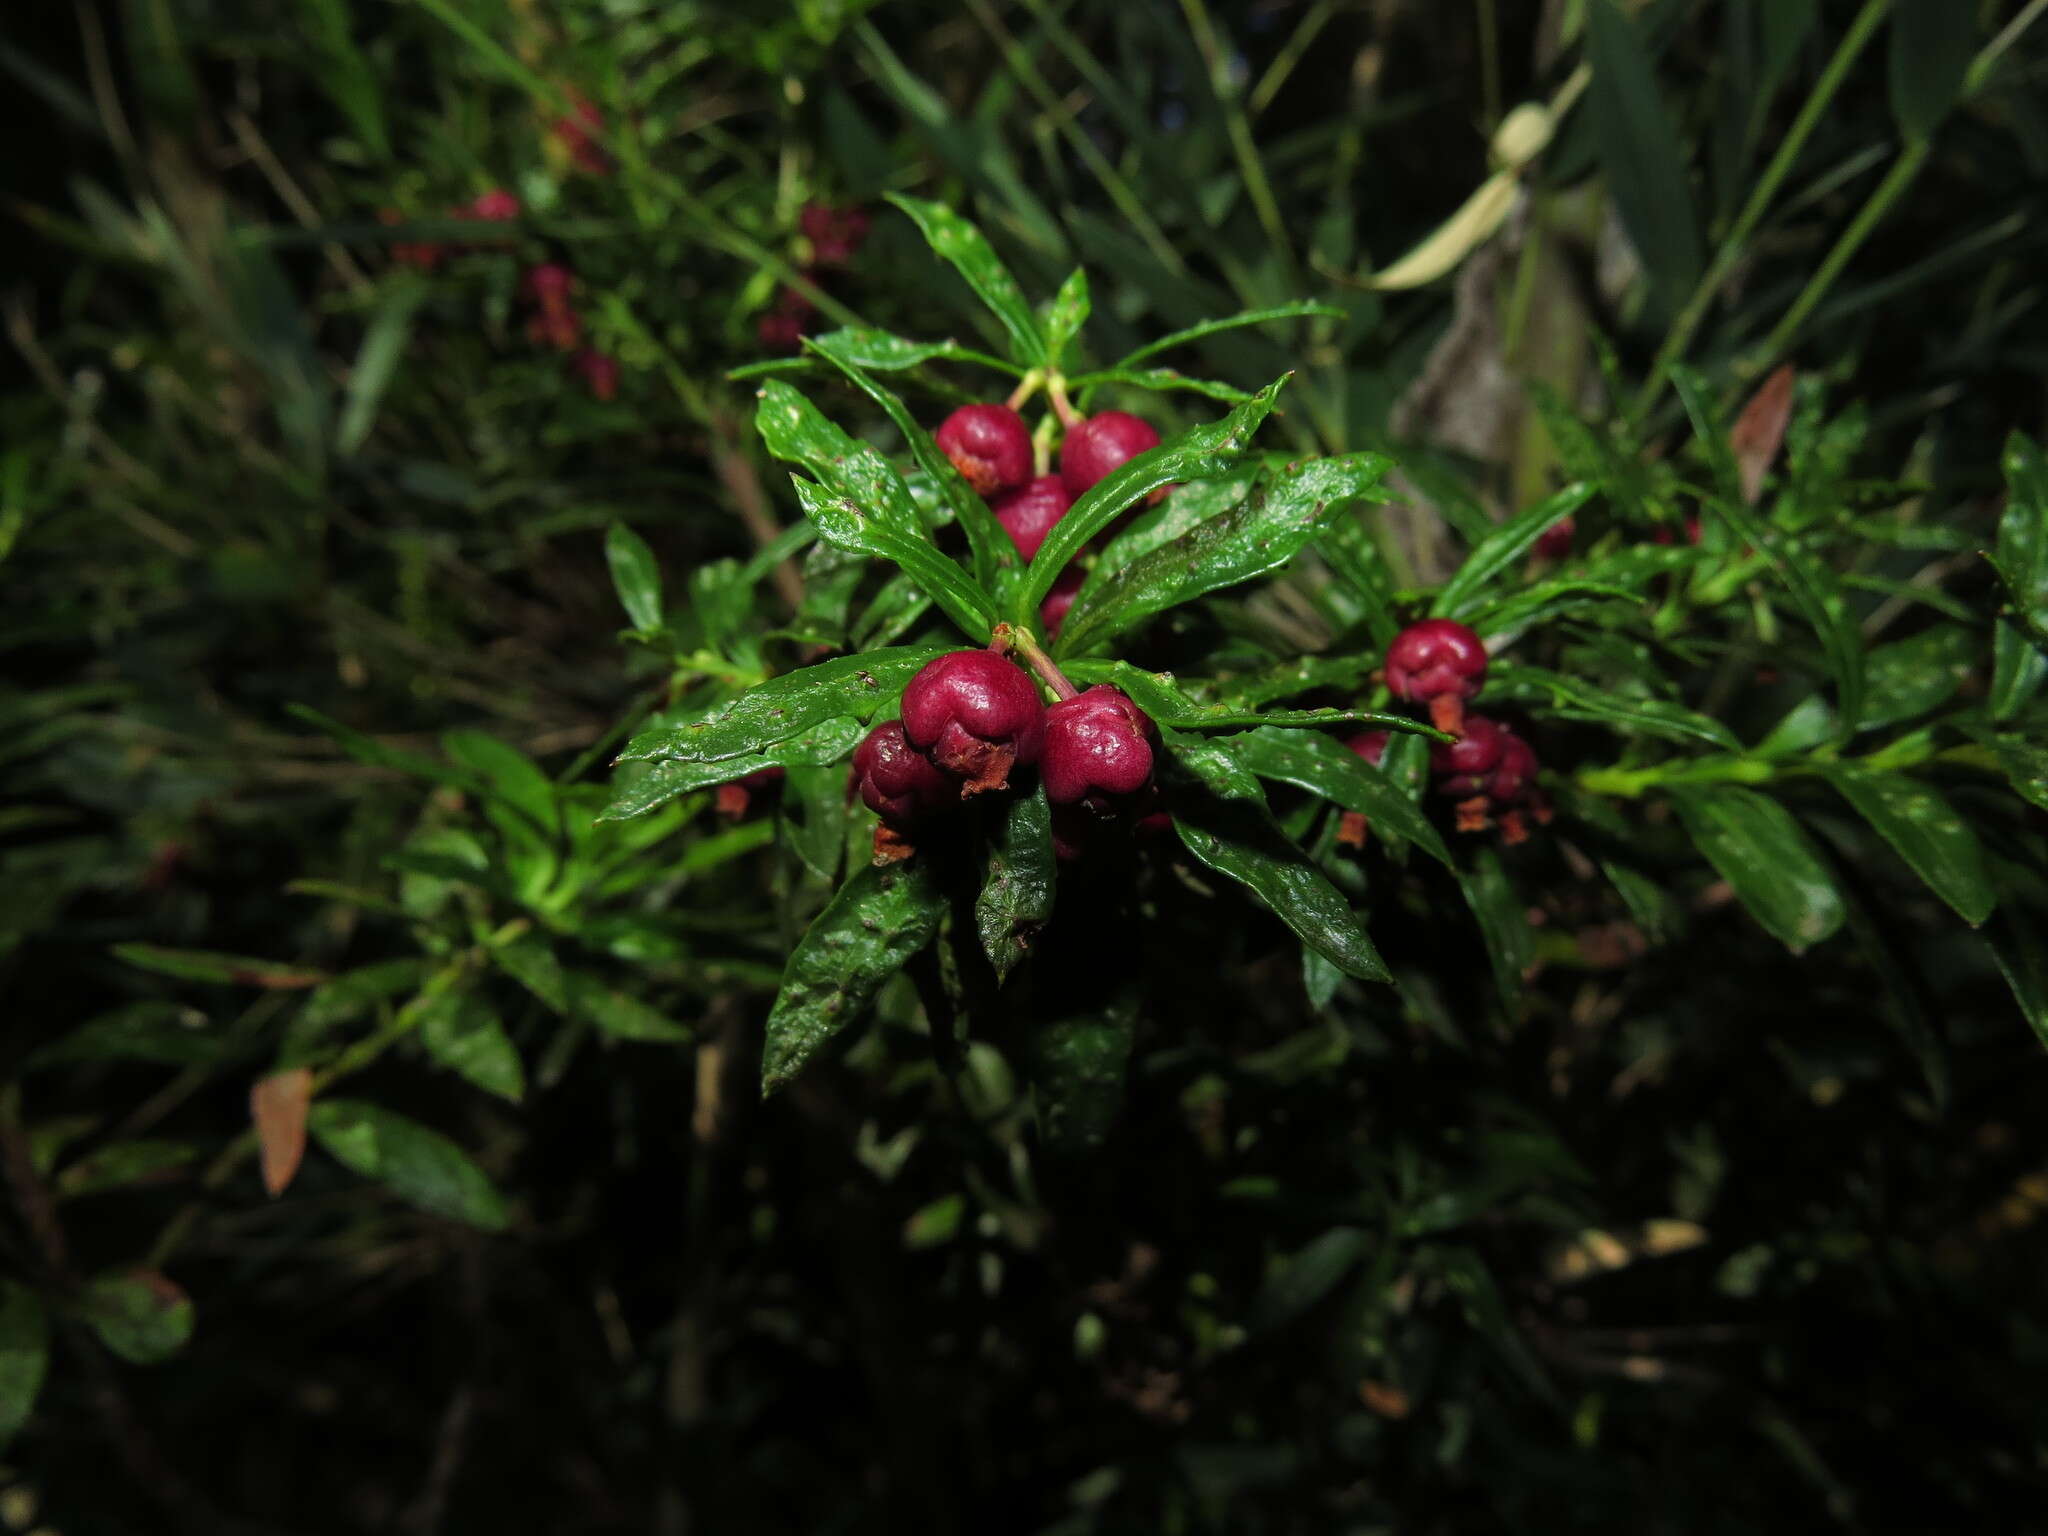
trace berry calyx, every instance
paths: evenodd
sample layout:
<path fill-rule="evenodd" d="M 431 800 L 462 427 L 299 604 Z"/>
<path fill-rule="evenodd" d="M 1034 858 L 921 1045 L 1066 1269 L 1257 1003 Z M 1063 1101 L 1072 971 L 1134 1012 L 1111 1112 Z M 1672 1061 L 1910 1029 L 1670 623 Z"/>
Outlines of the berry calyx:
<path fill-rule="evenodd" d="M 1040 608 L 1041 623 L 1047 636 L 1056 636 L 1085 581 L 1085 571 L 1070 565 L 1055 580 Z"/>
<path fill-rule="evenodd" d="M 1034 457 L 1029 431 L 1020 415 L 1005 404 L 987 403 L 958 407 L 946 418 L 934 435 L 936 444 L 974 489 L 986 498 L 1023 485 L 1031 478 Z"/>
<path fill-rule="evenodd" d="M 910 834 L 919 821 L 958 801 L 957 785 L 909 742 L 899 721 L 875 727 L 856 749 L 852 761 L 852 782 L 864 804 L 881 818 L 874 835 L 874 858 L 877 863 L 898 862 L 916 851 Z"/>
<path fill-rule="evenodd" d="M 1026 560 L 1034 559 L 1045 539 L 1071 506 L 1071 499 L 1059 475 L 1043 475 L 1030 480 L 1027 484 L 996 497 L 991 503 L 993 513 Z"/>
<path fill-rule="evenodd" d="M 1466 626 L 1447 619 L 1429 619 L 1405 628 L 1388 648 L 1385 667 L 1386 684 L 1397 697 L 1428 706 L 1437 729 L 1456 734 L 1463 718 L 1463 702 L 1478 694 L 1487 673 L 1488 656 L 1481 638 Z"/>
<path fill-rule="evenodd" d="M 1107 684 L 1096 684 L 1072 698 L 1059 701 L 1047 709 L 1041 775 L 1048 799 L 1055 805 L 1079 804 L 1106 815 L 1123 808 L 1122 803 L 1151 784 L 1158 728 L 1123 692 Z"/>
<path fill-rule="evenodd" d="M 1135 456 L 1160 444 L 1160 434 L 1151 424 L 1136 416 L 1122 411 L 1106 411 L 1078 421 L 1068 428 L 1060 449 L 1060 472 L 1070 496 L 1076 498 Z"/>
<path fill-rule="evenodd" d="M 995 651 L 956 651 L 931 661 L 912 679 L 902 698 L 902 725 L 907 738 L 940 768 L 961 779 L 960 794 L 967 795 L 1007 788 L 1010 768 L 1038 761 L 1044 737 L 1046 714 L 1035 684 L 1027 674 Z"/>

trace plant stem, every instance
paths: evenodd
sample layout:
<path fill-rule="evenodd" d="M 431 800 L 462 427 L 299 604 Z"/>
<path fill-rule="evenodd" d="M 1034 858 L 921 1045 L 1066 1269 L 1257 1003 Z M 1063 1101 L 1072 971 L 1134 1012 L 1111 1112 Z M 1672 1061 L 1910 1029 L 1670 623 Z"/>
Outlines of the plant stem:
<path fill-rule="evenodd" d="M 1076 697 L 1080 691 L 1063 673 L 1027 630 L 1007 623 L 999 623 L 992 632 L 990 648 L 1001 653 L 1012 653 L 1022 658 L 1050 691 L 1061 701 Z"/>

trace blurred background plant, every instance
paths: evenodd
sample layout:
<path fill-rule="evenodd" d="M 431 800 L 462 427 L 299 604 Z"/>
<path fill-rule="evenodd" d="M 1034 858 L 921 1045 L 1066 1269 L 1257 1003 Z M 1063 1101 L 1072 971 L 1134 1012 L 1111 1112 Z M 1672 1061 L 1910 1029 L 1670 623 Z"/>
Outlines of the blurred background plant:
<path fill-rule="evenodd" d="M 2012 429 L 2042 432 L 2047 146 L 2039 1 L 1651 0 L 845 4 L 112 1 L 41 9 L 0 43 L 15 118 L 0 517 L 5 649 L 0 1141 L 12 1201 L 0 1226 L 0 1433 L 16 1430 L 0 1519 L 73 1531 L 238 1530 L 1132 1529 L 2025 1528 L 2048 1468 L 2040 1407 L 2041 1063 L 2011 1004 L 2048 1032 L 2048 956 L 2022 905 L 1992 936 L 1935 935 L 1894 892 L 1855 891 L 1849 934 L 1795 957 L 1676 869 L 1598 936 L 1546 871 L 1526 987 L 1494 1002 L 1470 937 L 1411 922 L 1403 1007 L 1305 1010 L 1270 946 L 1153 996 L 1118 1129 L 1080 1166 L 1043 1153 L 1017 1041 L 973 1040 L 940 1072 L 908 979 L 846 1060 L 755 1107 L 754 1041 L 786 953 L 860 829 L 836 813 L 823 760 L 735 797 L 697 788 L 642 822 L 600 823 L 597 771 L 638 724 L 682 714 L 819 646 L 882 644 L 905 623 L 901 590 L 809 550 L 729 371 L 850 322 L 997 349 L 1001 332 L 881 196 L 904 191 L 970 210 L 1034 296 L 1087 267 L 1096 366 L 1213 316 L 1315 300 L 1330 312 L 1198 337 L 1144 363 L 1247 388 L 1295 371 L 1271 447 L 1390 453 L 1403 499 L 1373 526 L 1402 594 L 1440 583 L 1490 524 L 1576 478 L 1597 483 L 1614 530 L 1672 529 L 1717 465 L 1679 395 L 1723 422 L 1792 363 L 1814 491 L 1885 526 L 1843 535 L 1862 638 L 1982 629 Z M 313 1148 L 284 1199 L 265 1199 L 249 1108 L 313 1093 Z M 2039 811 L 1997 848 L 2001 879 L 2040 909 Z M 1256 617 L 1320 650 L 1333 620 L 1280 585 Z M 2000 683 L 1933 640 L 1910 670 L 1971 698 Z M 1163 428 L 1212 419 L 1214 402 L 1187 390 L 1144 398 Z M 1772 608 L 1729 548 L 1715 604 Z M 956 372 L 910 374 L 921 406 L 963 398 Z M 851 395 L 841 419 L 893 444 L 887 418 Z M 1835 826 L 1831 869 L 1869 838 Z"/>

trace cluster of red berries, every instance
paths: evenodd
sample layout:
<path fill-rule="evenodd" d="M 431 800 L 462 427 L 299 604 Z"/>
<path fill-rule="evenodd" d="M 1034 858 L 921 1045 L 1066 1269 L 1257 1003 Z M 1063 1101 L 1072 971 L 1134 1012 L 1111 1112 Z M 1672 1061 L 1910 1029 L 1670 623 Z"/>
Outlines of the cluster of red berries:
<path fill-rule="evenodd" d="M 582 377 L 593 396 L 603 401 L 616 397 L 621 369 L 616 359 L 594 349 L 581 346 L 582 319 L 570 300 L 577 281 L 571 269 L 561 263 L 547 262 L 528 267 L 522 278 L 521 293 L 534 307 L 525 327 L 529 339 L 536 345 L 570 353 L 570 367 Z"/>
<path fill-rule="evenodd" d="M 458 207 L 448 210 L 448 217 L 487 223 L 508 223 L 519 218 L 524 208 L 515 195 L 501 188 L 495 188 Z M 476 242 L 449 244 L 429 242 L 394 242 L 391 248 L 392 260 L 426 273 L 432 273 L 447 255 L 498 241 L 481 240 Z M 404 216 L 396 209 L 386 208 L 379 211 L 379 220 L 387 225 L 404 222 Z"/>
<path fill-rule="evenodd" d="M 917 828 L 977 795 L 1011 788 L 1013 772 L 1036 768 L 1055 815 L 1055 845 L 1063 857 L 1076 857 L 1097 826 L 1133 820 L 1152 811 L 1157 730 L 1150 718 L 1119 690 L 1103 683 L 1043 705 L 1037 685 L 1028 674 L 995 650 L 949 652 L 922 667 L 903 693 L 900 719 L 876 726 L 853 754 L 852 780 L 864 803 L 881 818 L 875 834 L 875 861 L 892 862 L 913 854 Z"/>
<path fill-rule="evenodd" d="M 989 403 L 963 406 L 948 415 L 933 440 L 975 491 L 988 500 L 995 516 L 1026 560 L 1035 558 L 1043 542 L 1078 497 L 1131 458 L 1160 444 L 1159 431 L 1140 418 L 1122 411 L 1106 411 L 1071 422 L 1060 445 L 1058 474 L 1033 475 L 1036 461 L 1030 433 L 1019 413 L 1008 405 Z M 1039 612 L 1047 634 L 1058 630 L 1073 602 L 1086 573 L 1072 566 L 1057 578 Z"/>
<path fill-rule="evenodd" d="M 1454 798 L 1457 829 L 1473 833 L 1498 823 L 1504 840 L 1512 845 L 1527 839 L 1525 810 L 1540 822 L 1549 820 L 1549 805 L 1534 783 L 1540 765 L 1532 748 L 1514 731 L 1494 719 L 1467 711 L 1464 705 L 1481 691 L 1488 669 L 1488 655 L 1479 636 L 1463 624 L 1435 618 L 1405 628 L 1389 647 L 1384 668 L 1387 685 L 1396 698 L 1428 708 L 1433 724 L 1457 739 L 1432 746 L 1430 759 L 1437 793 Z M 1362 733 L 1345 744 L 1377 767 L 1386 748 L 1387 732 Z M 1357 846 L 1364 841 L 1365 819 L 1348 813 L 1340 824 L 1339 839 Z"/>
<path fill-rule="evenodd" d="M 869 234 L 871 219 L 867 211 L 856 206 L 839 207 L 815 202 L 805 205 L 799 215 L 799 232 L 807 249 L 807 259 L 800 262 L 803 276 L 814 285 L 821 285 L 829 272 L 850 267 Z M 795 287 L 785 286 L 778 293 L 774 304 L 759 320 L 756 332 L 761 345 L 774 352 L 796 351 L 803 336 L 809 333 L 817 317 L 817 307 Z"/>

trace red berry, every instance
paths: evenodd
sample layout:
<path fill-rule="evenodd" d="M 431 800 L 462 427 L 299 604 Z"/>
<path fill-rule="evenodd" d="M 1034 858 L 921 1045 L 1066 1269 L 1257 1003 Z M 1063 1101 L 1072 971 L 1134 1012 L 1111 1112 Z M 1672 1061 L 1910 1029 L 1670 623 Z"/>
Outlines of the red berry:
<path fill-rule="evenodd" d="M 620 364 L 616 359 L 591 349 L 585 349 L 576 353 L 571 362 L 572 367 L 581 375 L 593 396 L 602 401 L 609 401 L 616 397 L 620 375 Z"/>
<path fill-rule="evenodd" d="M 1022 486 L 1031 478 L 1034 457 L 1030 434 L 1019 414 L 1005 405 L 989 403 L 959 407 L 948 416 L 934 435 L 937 445 L 977 492 L 987 497 Z"/>
<path fill-rule="evenodd" d="M 1573 518 L 1567 517 L 1546 530 L 1537 540 L 1534 549 L 1537 556 L 1547 560 L 1561 559 L 1571 551 L 1575 535 L 1575 522 Z"/>
<path fill-rule="evenodd" d="M 902 698 L 902 720 L 906 736 L 940 767 L 964 780 L 960 792 L 969 795 L 1007 786 L 1010 767 L 1038 761 L 1045 730 L 1045 712 L 1036 686 L 1026 674 L 993 650 L 953 652 L 931 661 L 912 679 Z"/>
<path fill-rule="evenodd" d="M 1069 566 L 1056 578 L 1040 608 L 1041 623 L 1047 637 L 1055 635 L 1061 627 L 1086 579 L 1086 573 L 1078 567 Z"/>
<path fill-rule="evenodd" d="M 578 93 L 570 92 L 572 112 L 557 119 L 553 125 L 553 132 L 579 168 L 593 175 L 609 174 L 610 164 L 605 154 L 593 141 L 593 133 L 603 132 L 604 118 L 600 109 Z"/>
<path fill-rule="evenodd" d="M 1463 734 L 1455 742 L 1432 744 L 1430 755 L 1431 768 L 1439 777 L 1438 791 L 1452 795 L 1474 795 L 1486 793 L 1488 775 L 1501 763 L 1512 734 L 1489 717 L 1469 713 L 1463 720 Z"/>
<path fill-rule="evenodd" d="M 1117 808 L 1115 801 L 1138 793 L 1151 782 L 1157 731 L 1151 719 L 1117 688 L 1100 683 L 1071 698 L 1057 702 L 1045 712 L 1045 741 L 1040 773 L 1049 800 L 1055 804 L 1084 804 L 1104 814 Z"/>
<path fill-rule="evenodd" d="M 1045 475 L 1033 479 L 1023 486 L 997 497 L 991 504 L 994 514 L 1026 560 L 1035 558 L 1046 537 L 1071 506 L 1071 500 L 1059 475 Z"/>
<path fill-rule="evenodd" d="M 1537 757 L 1526 741 L 1511 731 L 1503 730 L 1505 738 L 1501 758 L 1486 779 L 1486 793 L 1497 806 L 1512 806 L 1526 799 L 1534 785 L 1539 766 Z"/>
<path fill-rule="evenodd" d="M 480 220 L 496 222 L 510 221 L 519 218 L 522 212 L 521 199 L 501 188 L 488 191 L 478 197 L 464 210 L 468 216 Z"/>
<path fill-rule="evenodd" d="M 899 721 L 876 726 L 856 749 L 852 761 L 853 780 L 864 805 L 901 830 L 908 827 L 923 816 L 958 801 L 957 785 L 909 742 Z"/>
<path fill-rule="evenodd" d="M 777 765 L 751 772 L 737 780 L 720 785 L 715 792 L 715 807 L 718 813 L 730 819 L 737 820 L 744 816 L 750 808 L 753 797 L 780 783 L 785 776 L 785 770 Z"/>
<path fill-rule="evenodd" d="M 1159 432 L 1143 419 L 1123 411 L 1104 411 L 1070 426 L 1062 443 L 1060 457 L 1061 474 L 1070 495 L 1076 498 L 1136 455 L 1157 446 L 1161 440 Z"/>
<path fill-rule="evenodd" d="M 1396 697 L 1423 704 L 1444 695 L 1467 700 L 1478 693 L 1487 674 L 1488 656 L 1480 637 L 1466 626 L 1447 619 L 1430 619 L 1405 628 L 1388 648 L 1385 670 L 1387 684 Z"/>
<path fill-rule="evenodd" d="M 871 217 L 860 207 L 839 208 L 816 202 L 805 205 L 799 216 L 799 231 L 812 246 L 812 258 L 820 266 L 839 267 L 848 265 L 868 235 Z"/>
<path fill-rule="evenodd" d="M 1371 765 L 1379 767 L 1390 739 L 1390 732 L 1381 730 L 1361 733 L 1347 739 L 1344 745 Z"/>
<path fill-rule="evenodd" d="M 574 286 L 574 273 L 565 265 L 550 262 L 538 264 L 527 269 L 523 277 L 522 287 L 527 297 L 544 306 L 566 301 Z"/>
<path fill-rule="evenodd" d="M 1701 522 L 1696 514 L 1685 518 L 1684 526 L 1687 542 L 1696 545 L 1700 543 L 1702 535 Z M 1667 525 L 1660 525 L 1651 533 L 1651 542 L 1667 546 L 1675 542 L 1672 529 Z"/>

